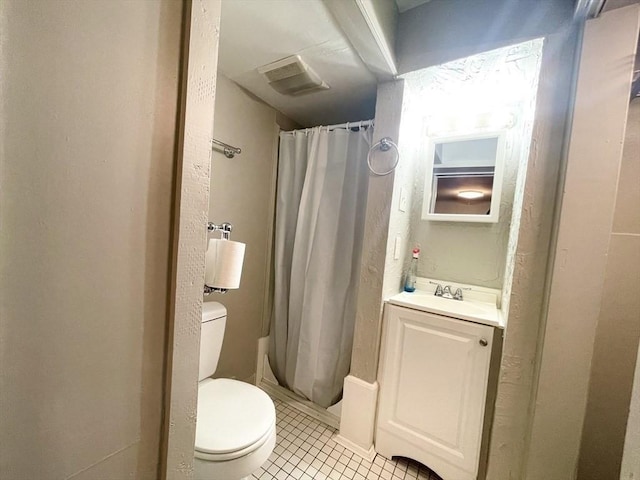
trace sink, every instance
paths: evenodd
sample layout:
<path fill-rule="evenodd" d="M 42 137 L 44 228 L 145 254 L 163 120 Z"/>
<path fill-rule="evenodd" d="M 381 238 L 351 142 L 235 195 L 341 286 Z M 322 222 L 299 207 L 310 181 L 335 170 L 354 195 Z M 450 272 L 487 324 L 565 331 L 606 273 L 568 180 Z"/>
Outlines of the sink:
<path fill-rule="evenodd" d="M 395 295 L 389 298 L 388 302 L 392 304 L 460 319 L 497 327 L 503 328 L 502 316 L 495 303 L 477 301 L 472 299 L 457 300 L 434 296 L 433 292 L 416 290 L 415 292 L 403 292 Z"/>

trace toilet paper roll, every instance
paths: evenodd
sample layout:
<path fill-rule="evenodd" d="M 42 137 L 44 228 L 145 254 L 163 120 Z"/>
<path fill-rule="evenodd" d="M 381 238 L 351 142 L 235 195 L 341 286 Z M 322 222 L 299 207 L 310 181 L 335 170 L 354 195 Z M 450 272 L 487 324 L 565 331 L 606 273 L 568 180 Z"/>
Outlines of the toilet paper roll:
<path fill-rule="evenodd" d="M 206 255 L 206 262 L 205 285 L 216 288 L 235 289 L 239 288 L 246 244 L 244 243 L 221 239 L 210 239 Z"/>

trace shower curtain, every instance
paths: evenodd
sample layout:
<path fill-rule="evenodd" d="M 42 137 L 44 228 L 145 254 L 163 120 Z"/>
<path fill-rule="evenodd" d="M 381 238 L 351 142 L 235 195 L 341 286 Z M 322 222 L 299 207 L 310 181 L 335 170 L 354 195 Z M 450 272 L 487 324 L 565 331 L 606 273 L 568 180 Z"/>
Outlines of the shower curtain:
<path fill-rule="evenodd" d="M 349 372 L 354 328 L 368 182 L 367 154 L 372 140 L 372 128 L 363 129 L 315 127 L 305 130 L 281 133 L 276 206 L 274 268 L 275 277 L 274 302 L 271 324 L 269 356 L 270 364 L 280 384 L 326 408 L 340 399 L 344 378 Z"/>

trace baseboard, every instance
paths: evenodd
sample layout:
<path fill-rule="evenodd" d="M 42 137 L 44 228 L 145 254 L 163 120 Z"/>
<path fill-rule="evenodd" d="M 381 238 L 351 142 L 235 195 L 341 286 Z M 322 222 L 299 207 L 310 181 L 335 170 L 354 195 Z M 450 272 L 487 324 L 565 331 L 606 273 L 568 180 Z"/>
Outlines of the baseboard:
<path fill-rule="evenodd" d="M 374 444 L 374 431 L 377 406 L 378 382 L 369 383 L 349 374 L 344 381 L 343 401 L 339 435 L 341 444 L 355 453 L 366 458 L 371 454 L 375 455 Z"/>
<path fill-rule="evenodd" d="M 368 450 L 363 448 L 337 433 L 333 438 L 334 441 L 339 444 L 346 448 L 355 454 L 370 462 L 374 460 L 377 454 L 373 445 L 373 443 Z"/>

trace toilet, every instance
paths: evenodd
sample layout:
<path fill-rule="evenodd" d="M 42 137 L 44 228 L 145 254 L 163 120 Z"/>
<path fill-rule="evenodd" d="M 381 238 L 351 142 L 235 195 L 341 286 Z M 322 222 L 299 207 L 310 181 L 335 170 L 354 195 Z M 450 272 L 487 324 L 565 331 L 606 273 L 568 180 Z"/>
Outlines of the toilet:
<path fill-rule="evenodd" d="M 270 456 L 274 448 L 276 440 L 276 418 L 274 404 L 267 394 L 251 384 L 230 379 L 215 379 L 209 378 L 216 370 L 222 345 L 226 322 L 227 312 L 225 307 L 217 302 L 205 302 L 203 306 L 201 335 L 198 398 L 194 467 L 195 480 L 239 480 L 247 478 L 261 466 Z"/>

